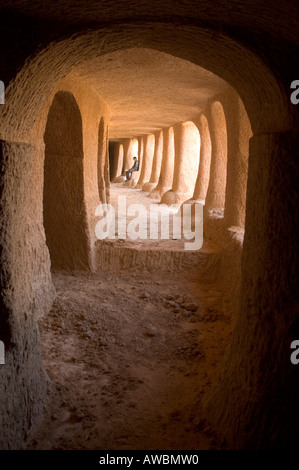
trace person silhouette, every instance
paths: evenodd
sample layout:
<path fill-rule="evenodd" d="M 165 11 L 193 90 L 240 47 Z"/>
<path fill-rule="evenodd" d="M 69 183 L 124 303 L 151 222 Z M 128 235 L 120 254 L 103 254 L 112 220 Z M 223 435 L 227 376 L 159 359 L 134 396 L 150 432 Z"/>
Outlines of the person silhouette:
<path fill-rule="evenodd" d="M 133 157 L 134 164 L 133 165 L 130 169 L 126 170 L 126 177 L 125 182 L 129 181 L 130 177 L 131 179 L 131 175 L 134 171 L 138 171 L 139 169 L 139 163 L 137 159 L 137 157 Z"/>

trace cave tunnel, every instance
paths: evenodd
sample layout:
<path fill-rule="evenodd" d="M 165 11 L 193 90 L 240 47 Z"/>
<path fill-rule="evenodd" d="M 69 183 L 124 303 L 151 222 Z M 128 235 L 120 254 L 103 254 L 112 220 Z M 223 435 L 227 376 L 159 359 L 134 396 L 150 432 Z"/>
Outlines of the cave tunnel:
<path fill-rule="evenodd" d="M 155 14 L 148 17 L 149 4 L 124 0 L 115 5 L 91 1 L 88 9 L 82 1 L 72 7 L 64 0 L 56 7 L 38 2 L 7 2 L 3 14 L 3 57 L 2 82 L 5 86 L 5 102 L 1 103 L 1 274 L 0 449 L 163 449 L 258 449 L 293 448 L 298 440 L 298 373 L 290 358 L 292 342 L 298 338 L 297 263 L 296 253 L 298 226 L 298 108 L 290 101 L 290 84 L 296 78 L 293 57 L 298 51 L 299 9 L 295 2 L 268 2 L 261 13 L 258 2 L 239 1 L 239 9 L 230 8 L 227 1 L 216 11 L 186 1 L 184 8 L 165 0 L 151 7 Z M 201 216 L 203 243 L 199 249 L 189 250 L 172 226 L 171 237 L 153 236 L 157 227 L 149 226 L 152 211 L 160 211 L 172 223 L 189 208 L 194 227 Z M 116 218 L 110 237 L 99 239 L 99 219 L 107 210 Z M 133 166 L 135 156 L 140 164 L 127 181 L 126 171 Z M 143 237 L 128 239 L 125 234 L 143 230 Z"/>

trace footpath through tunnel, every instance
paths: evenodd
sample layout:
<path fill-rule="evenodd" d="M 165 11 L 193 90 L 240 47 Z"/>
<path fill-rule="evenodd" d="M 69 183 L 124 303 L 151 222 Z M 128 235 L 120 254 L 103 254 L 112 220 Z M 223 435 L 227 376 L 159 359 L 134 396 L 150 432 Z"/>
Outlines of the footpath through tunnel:
<path fill-rule="evenodd" d="M 57 91 L 49 110 L 45 132 L 44 223 L 47 243 L 51 257 L 52 277 L 57 294 L 50 313 L 39 321 L 44 365 L 51 382 L 45 414 L 39 427 L 32 433 L 27 448 L 59 449 L 126 448 L 160 449 L 166 442 L 169 449 L 192 448 L 212 449 L 225 446 L 223 439 L 212 430 L 203 414 L 201 400 L 217 375 L 231 330 L 232 306 L 219 281 L 222 248 L 212 238 L 203 240 L 203 199 L 198 198 L 198 179 L 203 178 L 202 167 L 207 177 L 211 160 L 217 167 L 218 147 L 228 145 L 218 130 L 218 123 L 209 122 L 218 141 L 207 162 L 201 161 L 210 150 L 212 137 L 202 123 L 206 119 L 203 114 L 153 133 L 124 139 L 115 128 L 119 111 L 111 118 L 112 126 L 109 133 L 115 136 L 109 147 L 104 117 L 100 119 L 97 138 L 97 189 L 101 203 L 94 212 L 96 217 L 94 249 L 86 228 L 84 182 L 89 183 L 84 176 L 87 144 L 83 144 L 85 115 L 81 114 L 73 93 Z M 155 70 L 155 55 L 152 51 L 124 51 L 125 62 L 146 56 Z M 138 157 L 139 169 L 126 184 L 124 173 L 133 163 L 133 157 Z M 94 272 L 84 272 L 89 266 L 89 250 L 93 252 Z M 175 111 L 175 100 L 171 105 L 174 113 L 186 113 L 182 104 L 178 104 L 179 111 Z M 141 98 L 134 108 L 143 107 Z M 176 72 L 186 74 L 182 65 Z M 176 60 L 166 57 L 169 66 Z M 122 61 L 122 53 L 117 53 L 117 61 Z M 115 175 L 108 177 L 110 167 Z M 200 131 L 205 136 L 201 145 Z"/>
<path fill-rule="evenodd" d="M 60 9 L 50 9 L 51 22 L 43 5 L 31 7 L 30 16 L 40 26 L 24 36 L 24 50 L 19 48 L 22 31 L 14 37 L 11 19 L 20 14 L 31 29 L 26 3 L 17 1 L 11 10 L 3 11 L 3 34 L 11 47 L 3 49 L 5 103 L 0 106 L 1 206 L 1 297 L 0 336 L 5 352 L 5 364 L 1 364 L 0 415 L 0 448 L 95 449 L 158 449 L 283 448 L 294 443 L 297 426 L 292 417 L 298 408 L 298 384 L 288 357 L 290 340 L 296 325 L 296 260 L 292 253 L 298 231 L 297 204 L 297 183 L 298 113 L 289 98 L 289 79 L 294 70 L 292 57 L 296 43 L 288 17 L 297 18 L 281 11 L 282 23 L 275 21 L 270 6 L 262 20 L 247 2 L 244 17 L 230 8 L 212 21 L 188 1 L 190 17 L 179 26 L 180 6 L 164 18 L 155 5 L 156 21 L 134 9 L 134 23 L 110 4 L 103 7 L 103 17 L 97 17 L 99 5 L 94 2 L 94 22 L 89 23 L 89 12 L 76 6 L 65 9 L 64 28 L 52 29 Z M 199 229 L 198 247 L 178 235 L 189 230 Z M 140 168 L 124 183 L 126 173 L 135 156 Z M 103 237 L 105 209 L 110 216 L 111 237 Z M 167 220 L 163 236 L 159 234 L 157 208 Z M 289 53 L 281 54 L 281 37 L 292 46 Z M 126 221 L 118 203 L 126 201 Z M 175 226 L 178 214 L 186 214 L 185 218 Z M 248 14 L 254 21 L 245 26 Z M 241 34 L 246 26 L 251 34 Z"/>

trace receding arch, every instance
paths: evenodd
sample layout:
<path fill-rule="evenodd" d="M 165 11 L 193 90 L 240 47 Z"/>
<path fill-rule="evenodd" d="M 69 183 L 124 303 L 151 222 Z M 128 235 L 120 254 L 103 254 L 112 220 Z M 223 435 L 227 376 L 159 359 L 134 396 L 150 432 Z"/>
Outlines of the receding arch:
<path fill-rule="evenodd" d="M 123 170 L 123 161 L 124 153 L 124 149 L 122 144 L 119 144 L 119 154 L 118 159 L 119 157 L 118 164 L 118 172 L 117 176 L 121 175 Z"/>
<path fill-rule="evenodd" d="M 246 196 L 248 169 L 249 145 L 250 138 L 252 137 L 252 132 L 249 120 L 243 104 L 238 95 L 232 90 L 228 96 L 228 102 L 224 103 L 224 111 L 226 116 L 227 132 L 227 171 L 226 192 L 224 216 L 224 222 L 226 226 L 237 226 L 241 228 L 245 227 L 246 203 Z"/>
<path fill-rule="evenodd" d="M 192 197 L 197 177 L 199 163 L 200 149 L 200 135 L 197 126 L 191 121 L 187 121 L 178 125 L 174 126 L 175 157 L 174 164 L 174 173 L 172 189 L 162 195 L 161 201 L 162 203 L 171 204 L 181 204 Z"/>
<path fill-rule="evenodd" d="M 98 187 L 99 197 L 101 202 L 106 202 L 106 169 L 107 151 L 106 136 L 106 132 L 104 118 L 102 117 L 99 124 L 98 135 Z"/>
<path fill-rule="evenodd" d="M 227 174 L 227 132 L 226 119 L 222 104 L 218 101 L 214 101 L 209 108 L 208 117 L 212 149 L 210 171 L 210 177 L 206 197 L 205 206 L 205 210 L 208 211 L 211 209 L 224 209 L 225 203 L 226 176 Z"/>
<path fill-rule="evenodd" d="M 143 185 L 142 189 L 149 192 L 153 190 L 156 186 L 158 183 L 160 175 L 161 169 L 163 150 L 163 133 L 164 132 L 160 131 L 156 133 L 155 134 L 155 144 L 154 155 L 152 165 L 152 169 L 150 179 L 148 182 Z"/>
<path fill-rule="evenodd" d="M 153 189 L 149 195 L 151 198 L 160 200 L 164 193 L 165 193 L 172 188 L 173 181 L 174 165 L 174 134 L 173 127 L 163 129 L 163 149 L 161 170 L 157 186 Z"/>
<path fill-rule="evenodd" d="M 81 33 L 50 45 L 39 53 L 24 66 L 7 88 L 7 105 L 0 112 L 5 114 L 2 119 L 1 137 L 8 140 L 28 140 L 28 134 L 59 78 L 67 75 L 78 62 L 90 59 L 96 56 L 126 48 L 135 47 L 155 49 L 192 62 L 212 72 L 225 80 L 236 90 L 243 102 L 252 126 L 253 133 L 277 132 L 298 127 L 297 111 L 290 101 L 288 94 L 276 76 L 256 55 L 236 41 L 227 36 L 208 29 L 183 24 L 178 30 L 174 24 L 148 23 L 135 25 L 120 25 Z M 35 91 L 34 96 L 30 95 L 33 88 Z M 15 112 L 16 108 L 18 112 L 17 118 Z M 28 76 L 33 77 L 29 82 Z"/>
<path fill-rule="evenodd" d="M 70 270 L 75 269 L 88 269 L 89 263 L 89 254 L 86 216 L 84 202 L 83 173 L 83 154 L 82 121 L 80 111 L 74 96 L 70 92 L 60 91 L 55 95 L 49 110 L 44 137 L 45 145 L 43 204 L 43 216 L 46 241 L 50 255 L 52 267 Z"/>
<path fill-rule="evenodd" d="M 144 137 L 143 154 L 140 171 L 139 172 L 140 174 L 136 188 L 141 189 L 143 185 L 149 181 L 151 175 L 152 165 L 154 155 L 155 143 L 155 137 L 153 134 L 149 134 Z"/>
<path fill-rule="evenodd" d="M 115 182 L 117 182 L 117 178 L 122 175 L 123 163 L 123 156 L 124 154 L 123 145 L 118 142 L 110 142 L 109 145 L 109 151 L 110 173 L 110 181 Z"/>
<path fill-rule="evenodd" d="M 132 167 L 133 163 L 133 159 L 134 157 L 138 157 L 138 148 L 139 144 L 137 138 L 132 138 L 134 139 L 128 139 L 123 141 L 124 154 L 123 161 L 123 176 L 125 176 L 125 171 Z"/>
<path fill-rule="evenodd" d="M 200 158 L 197 178 L 192 200 L 197 200 L 204 201 L 206 197 L 209 181 L 210 174 L 211 154 L 211 141 L 209 127 L 207 119 L 205 115 L 201 113 L 199 117 L 196 122 L 199 130 L 201 142 L 200 151 Z"/>

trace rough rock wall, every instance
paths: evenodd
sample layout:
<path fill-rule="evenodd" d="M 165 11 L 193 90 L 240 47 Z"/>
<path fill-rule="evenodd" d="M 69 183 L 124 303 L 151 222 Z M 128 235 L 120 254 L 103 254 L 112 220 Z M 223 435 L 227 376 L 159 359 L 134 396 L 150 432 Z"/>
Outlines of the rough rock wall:
<path fill-rule="evenodd" d="M 41 413 L 46 390 L 46 377 L 42 367 L 39 340 L 39 334 L 35 318 L 49 309 L 54 296 L 50 273 L 50 261 L 42 227 L 42 197 L 36 198 L 36 188 L 40 183 L 43 163 L 36 161 L 36 149 L 29 144 L 0 141 L 1 175 L 1 196 L 0 200 L 1 220 L 0 241 L 1 273 L 0 277 L 1 287 L 0 338 L 5 344 L 5 365 L 0 366 L 0 449 L 20 448 L 31 426 Z"/>
<path fill-rule="evenodd" d="M 207 409 L 210 419 L 219 426 L 233 448 L 261 448 L 278 449 L 297 448 L 298 438 L 298 423 L 297 418 L 299 411 L 298 398 L 299 388 L 298 371 L 290 361 L 290 344 L 298 333 L 298 306 L 296 280 L 297 261 L 294 255 L 299 227 L 297 204 L 298 198 L 298 150 L 299 138 L 297 132 L 288 132 L 254 136 L 250 142 L 249 168 L 246 213 L 246 228 L 244 242 L 242 265 L 242 290 L 239 315 L 230 346 L 227 352 L 219 381 L 207 401 Z"/>
<path fill-rule="evenodd" d="M 43 200 L 44 160 L 45 146 L 43 140 L 49 110 L 56 92 L 68 90 L 75 94 L 82 111 L 83 137 L 83 153 L 71 139 L 66 139 L 66 146 L 75 144 L 68 151 L 78 155 L 73 158 L 80 168 L 80 172 L 75 172 L 81 181 L 84 177 L 85 190 L 83 204 L 88 223 L 89 261 L 88 267 L 92 267 L 92 238 L 96 221 L 93 212 L 99 200 L 97 192 L 97 182 L 93 172 L 97 167 L 97 129 L 101 114 L 109 117 L 108 108 L 96 97 L 90 96 L 91 90 L 87 91 L 90 101 L 85 101 L 84 91 L 74 78 L 69 77 L 53 89 L 44 108 L 27 138 L 32 144 L 25 143 L 1 142 L 1 248 L 1 333 L 6 349 L 6 364 L 0 367 L 1 384 L 0 395 L 0 448 L 21 448 L 30 428 L 38 419 L 42 411 L 46 389 L 47 379 L 42 367 L 38 329 L 35 317 L 48 311 L 54 298 L 54 289 L 51 281 L 49 252 L 47 248 L 43 223 Z M 58 119 L 56 131 L 68 131 L 63 125 L 63 119 Z M 67 173 L 72 165 L 59 155 L 60 164 L 66 165 Z M 58 156 L 54 146 L 60 141 L 55 139 L 52 143 L 52 156 Z M 60 173 L 59 180 L 64 176 Z"/>

